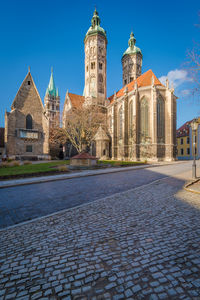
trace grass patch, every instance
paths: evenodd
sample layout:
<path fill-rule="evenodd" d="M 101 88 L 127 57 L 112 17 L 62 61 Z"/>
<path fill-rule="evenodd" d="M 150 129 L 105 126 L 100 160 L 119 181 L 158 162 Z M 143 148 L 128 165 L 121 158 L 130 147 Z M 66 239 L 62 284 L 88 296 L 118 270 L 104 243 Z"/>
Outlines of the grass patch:
<path fill-rule="evenodd" d="M 18 166 L 0 167 L 0 178 L 4 176 L 22 175 L 27 174 L 31 174 L 56 171 L 58 170 L 55 167 L 69 164 L 69 161 L 65 160 L 62 161 L 52 162 L 33 164 L 27 164 Z"/>
<path fill-rule="evenodd" d="M 106 160 L 100 160 L 99 159 L 98 164 L 108 165 L 115 166 L 128 166 L 139 165 L 147 163 L 145 162 L 126 161 L 122 161 Z"/>

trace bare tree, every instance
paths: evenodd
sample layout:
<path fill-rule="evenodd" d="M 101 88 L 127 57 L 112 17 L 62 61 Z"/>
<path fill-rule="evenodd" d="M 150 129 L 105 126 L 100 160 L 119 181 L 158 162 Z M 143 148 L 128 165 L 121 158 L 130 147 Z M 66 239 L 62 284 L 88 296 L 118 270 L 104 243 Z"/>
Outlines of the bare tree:
<path fill-rule="evenodd" d="M 188 50 L 187 52 L 187 56 L 188 60 L 186 63 L 188 68 L 187 69 L 191 78 L 195 84 L 193 89 L 193 93 L 200 93 L 200 45 L 198 42 L 194 42 L 194 46 L 192 50 Z M 200 28 L 200 23 L 198 24 L 195 25 Z M 199 14 L 199 19 L 200 17 L 200 12 Z"/>
<path fill-rule="evenodd" d="M 106 119 L 106 115 L 99 106 L 91 105 L 89 106 L 83 106 L 79 108 L 75 108 L 68 112 L 65 123 L 65 126 L 64 130 L 67 138 L 76 149 L 79 153 L 83 150 L 83 143 L 86 147 L 90 147 L 93 139 L 101 123 L 105 129 Z"/>
<path fill-rule="evenodd" d="M 49 143 L 50 153 L 51 157 L 59 157 L 60 152 L 63 145 L 65 145 L 66 141 L 67 141 L 67 137 L 65 132 L 62 128 L 56 127 L 57 128 L 52 128 L 50 129 L 49 138 Z"/>
<path fill-rule="evenodd" d="M 197 43 L 195 43 L 195 45 L 193 49 L 189 51 L 188 52 L 188 60 L 189 58 L 188 65 L 188 69 L 190 76 L 195 84 L 193 91 L 193 93 L 200 93 L 200 45 Z"/>

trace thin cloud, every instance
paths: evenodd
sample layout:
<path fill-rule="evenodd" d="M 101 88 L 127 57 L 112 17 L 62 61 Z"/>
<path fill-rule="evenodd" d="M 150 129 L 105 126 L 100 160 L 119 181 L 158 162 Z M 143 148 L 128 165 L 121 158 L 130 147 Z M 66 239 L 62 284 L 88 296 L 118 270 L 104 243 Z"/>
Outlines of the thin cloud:
<path fill-rule="evenodd" d="M 170 84 L 173 84 L 174 88 L 176 88 L 183 84 L 183 83 L 190 82 L 193 80 L 188 76 L 188 72 L 185 70 L 180 69 L 176 69 L 174 70 L 169 71 L 167 75 L 166 76 L 162 76 L 158 79 L 162 82 L 161 83 L 165 84 L 166 79 L 168 78 Z"/>

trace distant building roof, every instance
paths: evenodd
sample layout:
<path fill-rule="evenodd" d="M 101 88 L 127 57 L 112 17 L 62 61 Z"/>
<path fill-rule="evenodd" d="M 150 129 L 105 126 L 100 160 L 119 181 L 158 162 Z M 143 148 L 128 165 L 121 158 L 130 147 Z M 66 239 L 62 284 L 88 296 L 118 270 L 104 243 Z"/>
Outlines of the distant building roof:
<path fill-rule="evenodd" d="M 4 147 L 5 145 L 4 140 L 4 136 L 5 128 L 0 128 L 0 147 Z"/>
<path fill-rule="evenodd" d="M 190 125 L 192 121 L 193 120 L 189 121 L 188 121 L 182 125 L 178 130 L 177 128 L 176 134 L 177 138 L 182 137 L 189 136 L 189 131 Z"/>
<path fill-rule="evenodd" d="M 71 93 L 67 93 L 66 96 L 67 98 L 67 94 L 68 95 L 71 101 L 72 107 L 77 108 L 81 108 L 85 100 L 85 97 L 83 96 Z"/>
<path fill-rule="evenodd" d="M 118 98 L 124 95 L 124 92 L 127 87 L 129 93 L 131 91 L 135 89 L 135 85 L 136 81 L 139 89 L 139 87 L 150 86 L 152 83 L 152 76 L 154 79 L 154 85 L 158 85 L 163 86 L 163 85 L 155 75 L 152 71 L 151 69 L 149 70 L 140 76 L 135 80 L 134 80 L 125 86 L 116 93 L 116 97 Z M 114 93 L 113 95 L 109 97 L 109 99 L 111 102 L 111 104 L 114 100 Z"/>

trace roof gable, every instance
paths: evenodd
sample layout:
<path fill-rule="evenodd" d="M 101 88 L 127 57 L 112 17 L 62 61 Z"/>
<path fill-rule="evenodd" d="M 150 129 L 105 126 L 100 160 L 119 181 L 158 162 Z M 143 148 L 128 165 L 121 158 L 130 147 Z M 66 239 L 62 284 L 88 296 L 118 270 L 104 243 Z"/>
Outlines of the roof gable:
<path fill-rule="evenodd" d="M 22 109 L 23 105 L 23 104 L 26 100 L 30 101 L 30 105 L 32 105 L 31 99 L 34 94 L 37 96 L 33 98 L 36 99 L 38 99 L 39 103 L 41 106 L 42 110 L 44 109 L 43 104 L 38 91 L 34 82 L 31 74 L 30 71 L 29 71 L 22 83 L 15 97 L 11 106 L 12 109 Z M 32 95 L 31 97 L 30 95 L 30 90 L 33 86 Z"/>
<path fill-rule="evenodd" d="M 125 86 L 116 93 L 116 97 L 118 98 L 124 95 L 125 88 L 127 88 L 129 92 L 133 90 L 134 90 L 136 81 L 137 83 L 138 88 L 140 87 L 151 86 L 152 82 L 152 76 L 154 79 L 154 85 L 158 85 L 163 86 L 162 84 L 152 71 L 151 69 L 149 70 L 140 76 L 135 80 L 134 80 Z M 112 103 L 114 99 L 114 93 L 109 99 L 111 102 Z"/>
<path fill-rule="evenodd" d="M 85 101 L 85 97 L 83 96 L 71 93 L 68 93 L 67 91 L 65 99 L 65 104 L 67 104 L 68 96 L 71 102 L 72 108 L 81 108 L 83 104 Z"/>

